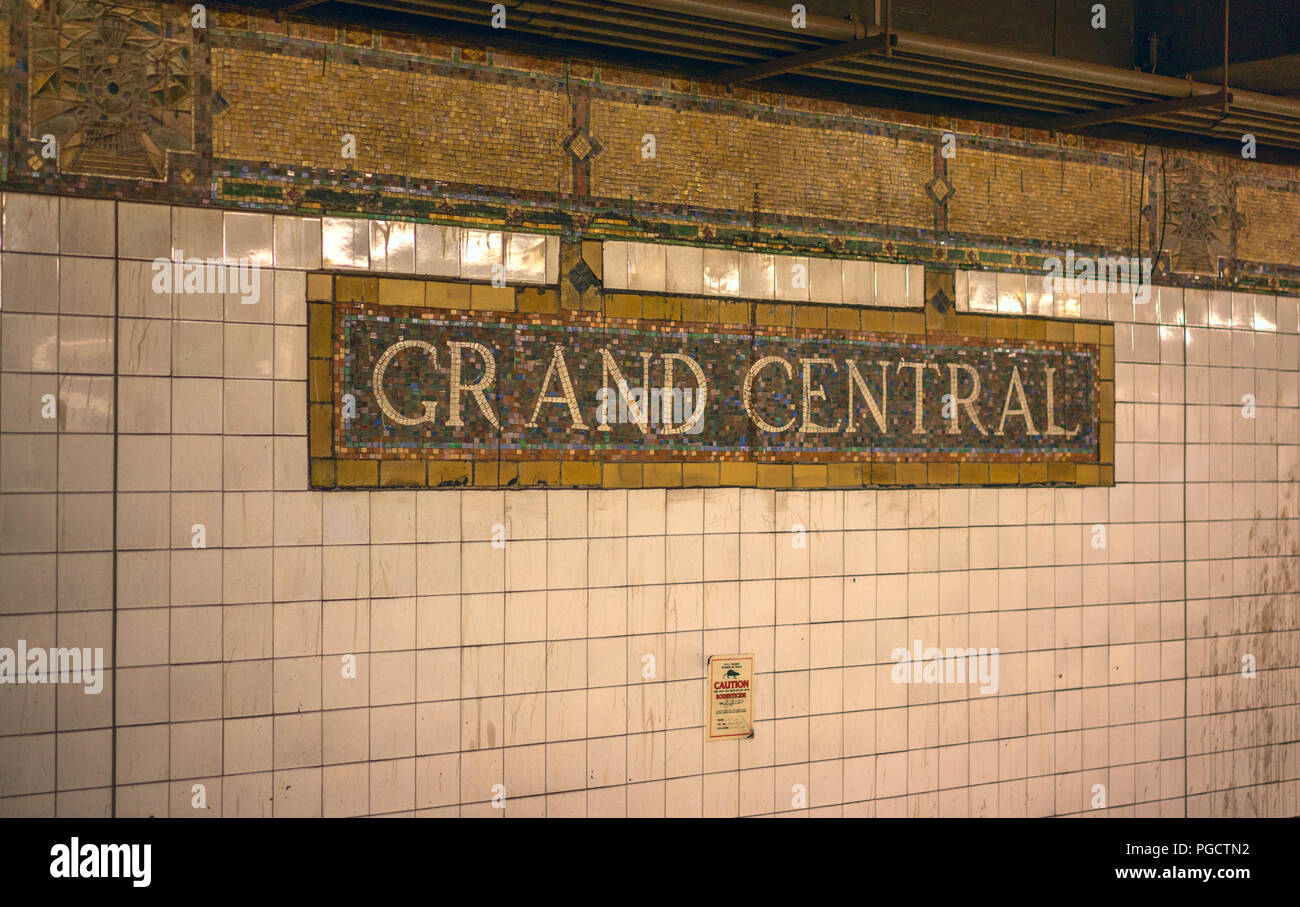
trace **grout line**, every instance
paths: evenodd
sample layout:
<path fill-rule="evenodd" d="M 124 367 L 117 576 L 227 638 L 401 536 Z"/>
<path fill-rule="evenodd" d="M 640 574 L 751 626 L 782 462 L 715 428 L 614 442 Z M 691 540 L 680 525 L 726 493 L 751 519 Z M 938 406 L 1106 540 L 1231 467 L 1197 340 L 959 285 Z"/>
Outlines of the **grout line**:
<path fill-rule="evenodd" d="M 1182 486 L 1183 510 L 1182 514 L 1183 608 L 1182 644 L 1184 656 L 1183 661 L 1183 712 L 1182 716 L 1183 738 L 1183 817 L 1187 819 L 1190 790 L 1188 747 L 1189 697 L 1190 689 L 1189 666 L 1189 654 L 1188 599 L 1189 595 L 1188 578 L 1188 567 L 1189 555 L 1187 542 L 1188 506 L 1188 451 L 1187 412 L 1188 390 L 1187 371 L 1189 328 L 1184 324 L 1180 329 L 1183 386 L 1180 410 L 1182 418 L 1182 449 L 1183 461 Z M 1186 293 L 1182 293 L 1182 319 L 1186 323 Z M 1109 744 L 1108 740 L 1108 763 L 1109 759 Z"/>
<path fill-rule="evenodd" d="M 546 489 L 543 493 L 543 532 L 545 556 L 543 569 L 545 590 L 543 594 L 545 637 L 543 667 L 544 678 L 543 713 L 543 775 L 541 797 L 542 817 L 548 817 L 550 809 L 549 756 L 551 745 L 549 719 L 549 704 L 551 697 L 550 671 L 551 651 L 549 616 L 550 587 L 549 572 L 551 538 L 550 523 L 550 513 L 551 491 Z"/>
<path fill-rule="evenodd" d="M 58 602 L 59 583 L 58 570 L 58 558 L 63 553 L 62 534 L 62 494 L 59 489 L 58 474 L 58 456 L 61 445 L 61 433 L 56 417 L 55 430 L 55 532 L 54 544 L 55 556 L 54 585 L 54 625 L 53 644 L 59 647 L 59 619 L 62 612 Z M 59 711 L 59 697 L 56 686 L 53 702 L 54 753 L 53 758 L 54 813 L 58 815 L 61 790 L 58 778 L 59 748 L 61 733 L 58 719 Z M 56 368 L 62 368 L 59 338 L 61 334 L 63 309 L 60 281 L 55 288 L 56 299 L 55 312 L 56 340 L 55 344 Z M 117 321 L 114 317 L 114 397 L 116 400 L 117 344 L 116 339 Z M 62 200 L 56 198 L 54 202 L 56 213 L 56 223 L 61 235 Z M 62 238 L 60 234 L 58 252 L 55 258 L 56 268 L 60 273 L 63 266 Z M 57 414 L 58 389 L 56 377 L 55 393 Z M 116 316 L 116 296 L 114 302 Z"/>
<path fill-rule="evenodd" d="M 120 240 L 120 203 L 115 200 L 112 207 L 114 248 L 114 334 L 112 402 L 112 514 L 111 615 L 111 652 L 112 674 L 111 707 L 111 787 L 110 818 L 117 818 L 118 792 L 118 730 L 117 699 L 120 682 L 120 668 L 118 662 L 118 618 L 119 614 L 118 565 L 120 556 L 118 534 L 119 500 L 118 477 L 119 463 L 118 348 L 121 318 L 120 279 L 121 275 Z M 169 348 L 168 355 L 170 361 L 173 352 Z"/>

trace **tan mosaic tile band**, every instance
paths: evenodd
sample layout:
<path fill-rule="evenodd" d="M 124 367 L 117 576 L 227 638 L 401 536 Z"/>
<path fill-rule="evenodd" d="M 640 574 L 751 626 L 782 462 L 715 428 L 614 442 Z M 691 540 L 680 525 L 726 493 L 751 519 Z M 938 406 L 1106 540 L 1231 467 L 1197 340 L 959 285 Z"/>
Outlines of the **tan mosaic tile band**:
<path fill-rule="evenodd" d="M 49 192 L 326 217 L 361 214 L 369 218 L 496 230 L 571 234 L 591 240 L 649 241 L 879 262 L 1041 275 L 1046 261 L 1065 255 L 1148 257 L 1157 281 L 1168 286 L 1287 294 L 1300 288 L 1297 168 L 1184 150 L 1148 155 L 1144 145 L 809 98 L 576 59 L 545 57 L 355 26 L 338 27 L 296 22 L 281 14 L 211 10 L 207 29 L 190 28 L 191 5 L 8 0 L 12 21 L 0 36 L 0 71 L 22 74 L 0 98 L 0 121 L 9 127 L 0 147 L 0 185 L 11 191 Z M 161 85 L 131 116 L 99 124 L 79 100 L 97 84 Z M 112 19 L 111 40 L 128 40 L 141 52 L 110 55 L 73 78 L 60 70 L 66 54 L 96 60 L 100 15 Z M 45 155 L 46 135 L 58 136 L 58 153 Z M 426 111 L 437 111 L 437 129 L 426 124 Z M 954 157 L 939 153 L 951 136 Z"/>

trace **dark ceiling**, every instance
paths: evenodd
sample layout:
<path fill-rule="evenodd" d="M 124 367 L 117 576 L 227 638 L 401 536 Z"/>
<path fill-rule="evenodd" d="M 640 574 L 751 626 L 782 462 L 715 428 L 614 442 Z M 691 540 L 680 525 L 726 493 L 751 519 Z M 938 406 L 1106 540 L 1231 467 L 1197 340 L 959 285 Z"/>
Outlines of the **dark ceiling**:
<path fill-rule="evenodd" d="M 1300 3 L 1295 0 L 1231 0 L 1229 8 L 1229 83 L 1243 89 L 1300 98 Z M 1158 47 L 1156 71 L 1180 76 L 1185 75 L 1208 82 L 1223 81 L 1224 9 L 1222 2 L 1196 4 L 1193 16 L 1182 13 L 1189 4 L 1162 0 L 1146 0 L 1140 5 L 1137 23 L 1138 35 L 1148 41 L 1154 34 Z"/>

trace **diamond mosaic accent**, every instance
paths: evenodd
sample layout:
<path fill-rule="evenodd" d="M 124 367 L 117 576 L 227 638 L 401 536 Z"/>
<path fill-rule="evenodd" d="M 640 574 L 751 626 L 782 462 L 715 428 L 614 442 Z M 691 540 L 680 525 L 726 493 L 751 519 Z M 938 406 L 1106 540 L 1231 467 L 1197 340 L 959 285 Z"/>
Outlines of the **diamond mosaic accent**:
<path fill-rule="evenodd" d="M 572 155 L 577 161 L 584 161 L 595 158 L 604 150 L 602 144 L 581 128 L 575 128 L 562 143 L 562 147 Z"/>
<path fill-rule="evenodd" d="M 943 205 L 956 194 L 956 189 L 945 175 L 940 174 L 930 179 L 925 185 L 925 190 L 937 205 Z"/>
<path fill-rule="evenodd" d="M 568 279 L 580 295 L 584 294 L 590 289 L 599 285 L 599 280 L 585 261 L 580 258 L 568 273 Z"/>
<path fill-rule="evenodd" d="M 930 305 L 941 314 L 945 314 L 954 302 L 940 287 L 929 300 Z"/>

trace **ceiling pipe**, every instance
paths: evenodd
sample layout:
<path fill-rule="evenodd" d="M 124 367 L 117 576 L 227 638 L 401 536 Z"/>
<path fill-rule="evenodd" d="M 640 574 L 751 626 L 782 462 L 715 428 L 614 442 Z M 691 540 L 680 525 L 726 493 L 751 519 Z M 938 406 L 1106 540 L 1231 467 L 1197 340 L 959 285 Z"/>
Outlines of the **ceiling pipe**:
<path fill-rule="evenodd" d="M 620 5 L 675 12 L 703 19 L 736 23 L 786 32 L 791 30 L 791 12 L 780 8 L 764 7 L 733 0 L 618 0 Z M 805 18 L 806 28 L 800 30 L 809 36 L 842 42 L 850 41 L 857 37 L 856 26 L 850 19 L 840 19 L 807 12 Z"/>
<path fill-rule="evenodd" d="M 760 62 L 726 72 L 720 77 L 723 84 L 732 85 L 808 68 L 846 58 L 887 49 L 891 36 L 881 31 L 873 35 L 841 44 L 829 45 L 825 47 Z"/>
<path fill-rule="evenodd" d="M 1186 98 L 1144 103 L 1120 108 L 1103 108 L 1085 113 L 1068 115 L 1044 121 L 1041 127 L 1052 131 L 1064 131 L 1102 123 L 1138 120 L 1176 111 L 1222 105 L 1225 111 L 1232 102 L 1231 92 L 1198 94 Z"/>
<path fill-rule="evenodd" d="M 520 0 L 519 13 L 529 16 L 529 21 L 539 12 L 562 16 L 570 21 L 587 22 L 599 21 L 624 26 L 633 25 L 700 39 L 704 38 L 694 26 L 669 13 L 655 13 L 647 8 L 636 18 L 630 17 L 627 9 L 614 9 L 606 5 L 595 7 L 580 0 Z M 773 53 L 794 53 L 808 49 L 808 38 L 795 34 L 756 35 L 739 24 L 717 23 L 713 32 L 707 38 L 715 43 L 721 39 L 737 42 L 734 48 L 739 55 L 760 48 L 771 48 Z"/>
<path fill-rule="evenodd" d="M 642 52 L 695 58 L 726 66 L 739 65 L 748 48 L 742 49 L 735 45 L 716 41 L 698 42 L 687 52 L 685 43 L 672 35 L 651 32 L 636 23 L 624 21 L 616 37 L 625 46 Z M 528 7 L 528 32 L 557 40 L 583 41 L 598 44 L 616 36 L 590 17 L 583 19 L 565 19 L 548 7 L 536 9 Z M 451 3 L 426 0 L 425 4 L 400 0 L 353 0 L 357 6 L 397 13 L 428 16 L 432 8 L 471 27 L 479 24 L 478 18 L 463 13 L 462 8 Z"/>
<path fill-rule="evenodd" d="M 1218 93 L 1221 86 L 1003 48 L 987 46 L 915 33 L 894 31 L 898 44 L 891 49 L 895 55 L 929 57 L 942 61 L 969 63 L 988 69 L 1023 73 L 1075 83 L 1090 83 L 1169 99 L 1186 97 L 1190 93 Z M 762 28 L 791 31 L 791 17 L 787 11 L 757 6 L 737 0 L 620 0 L 622 5 L 680 13 L 711 21 L 739 22 Z M 1235 106 L 1300 120 L 1300 101 L 1235 89 L 1233 95 Z M 846 43 L 855 37 L 855 24 L 850 20 L 807 14 L 807 35 Z"/>

